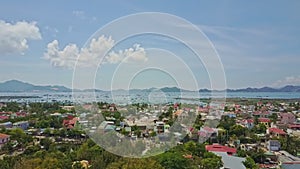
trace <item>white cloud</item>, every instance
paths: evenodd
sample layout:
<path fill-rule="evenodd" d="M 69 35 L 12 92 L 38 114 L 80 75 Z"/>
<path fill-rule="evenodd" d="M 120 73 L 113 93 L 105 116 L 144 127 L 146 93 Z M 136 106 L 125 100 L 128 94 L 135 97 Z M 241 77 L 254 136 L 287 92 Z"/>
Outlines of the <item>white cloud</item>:
<path fill-rule="evenodd" d="M 52 65 L 58 67 L 62 67 L 73 68 L 77 62 L 77 66 L 83 67 L 96 66 L 100 59 L 104 58 L 104 63 L 109 63 L 114 64 L 122 61 L 127 62 L 138 62 L 147 60 L 146 54 L 144 48 L 140 47 L 140 45 L 136 44 L 132 48 L 121 50 L 117 53 L 112 51 L 107 55 L 109 56 L 104 57 L 107 51 L 111 49 L 115 44 L 114 40 L 110 37 L 106 37 L 102 35 L 97 39 L 92 39 L 90 44 L 87 47 L 79 49 L 76 44 L 70 44 L 66 46 L 60 51 L 59 45 L 59 41 L 55 40 L 47 45 L 47 50 L 44 54 L 44 58 L 50 61 Z"/>
<path fill-rule="evenodd" d="M 281 87 L 287 85 L 300 85 L 300 76 L 287 76 L 289 77 L 285 77 L 284 79 L 279 80 L 272 84 L 272 86 L 277 87 Z"/>
<path fill-rule="evenodd" d="M 36 22 L 28 22 L 24 21 L 13 23 L 8 23 L 2 20 L 0 20 L 0 54 L 6 54 L 17 53 L 24 54 L 24 53 L 28 48 L 28 40 L 37 40 L 41 39 L 40 29 L 36 26 Z"/>
<path fill-rule="evenodd" d="M 140 45 L 139 44 L 135 44 L 134 43 L 133 48 L 126 49 L 124 50 L 120 50 L 118 53 L 114 52 L 115 51 L 109 53 L 107 57 L 106 55 L 106 61 L 110 63 L 117 63 L 122 61 L 127 63 L 130 62 L 146 62 L 148 59 L 145 52 L 144 48 L 140 47 Z"/>
<path fill-rule="evenodd" d="M 78 60 L 78 66 L 90 66 L 96 64 L 95 61 L 100 61 L 97 59 L 100 59 L 105 53 L 105 52 L 113 46 L 114 42 L 110 37 L 101 36 L 97 39 L 92 39 L 90 45 L 85 48 L 83 48 L 79 49 L 76 44 L 70 44 L 66 46 L 65 46 L 61 51 L 59 47 L 59 43 L 56 39 L 47 45 L 47 51 L 48 52 L 44 53 L 44 58 L 51 61 L 52 66 L 73 68 Z"/>

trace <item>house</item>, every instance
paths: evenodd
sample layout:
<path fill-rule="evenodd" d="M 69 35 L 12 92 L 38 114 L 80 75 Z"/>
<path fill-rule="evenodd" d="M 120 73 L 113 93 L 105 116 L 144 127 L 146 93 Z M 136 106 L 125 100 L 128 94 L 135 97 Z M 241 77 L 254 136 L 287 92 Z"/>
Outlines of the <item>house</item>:
<path fill-rule="evenodd" d="M 199 142 L 201 142 L 205 141 L 209 138 L 213 139 L 217 137 L 218 135 L 218 129 L 214 128 L 211 128 L 206 126 L 201 128 L 200 128 L 199 132 L 198 130 Z"/>
<path fill-rule="evenodd" d="M 269 127 L 271 122 L 272 121 L 268 118 L 258 118 L 258 122 L 261 124 L 263 124 L 267 127 Z"/>
<path fill-rule="evenodd" d="M 61 106 L 62 109 L 67 111 L 71 111 L 74 110 L 75 107 L 73 106 Z"/>
<path fill-rule="evenodd" d="M 182 110 L 178 110 L 173 113 L 173 118 L 178 118 L 176 119 L 180 120 L 188 118 L 188 113 L 185 111 L 181 109 Z"/>
<path fill-rule="evenodd" d="M 10 137 L 9 135 L 4 134 L 0 133 L 0 148 L 2 148 L 2 146 L 8 142 Z"/>
<path fill-rule="evenodd" d="M 255 149 L 258 147 L 258 144 L 240 144 L 240 146 L 239 146 L 241 150 L 248 151 Z"/>
<path fill-rule="evenodd" d="M 206 145 L 205 148 L 207 151 L 212 152 L 224 152 L 228 154 L 229 155 L 231 155 L 236 154 L 237 150 L 236 148 L 233 148 L 225 146 L 218 144 L 214 144 L 212 145 Z"/>
<path fill-rule="evenodd" d="M 279 151 L 281 147 L 281 145 L 279 141 L 277 140 L 271 140 L 267 141 L 267 144 L 266 145 L 268 150 L 271 151 Z"/>
<path fill-rule="evenodd" d="M 300 130 L 300 124 L 289 124 L 288 127 L 288 129 L 295 130 Z"/>
<path fill-rule="evenodd" d="M 242 120 L 241 124 L 245 127 L 249 129 L 252 129 L 254 126 L 254 120 L 252 119 L 245 119 L 243 120 Z"/>
<path fill-rule="evenodd" d="M 15 118 L 26 117 L 27 116 L 27 112 L 21 111 L 20 112 L 16 112 L 11 114 L 10 117 L 10 118 L 14 119 Z"/>
<path fill-rule="evenodd" d="M 155 123 L 154 130 L 155 132 L 160 133 L 164 133 L 165 129 L 165 123 L 163 122 L 158 121 Z"/>
<path fill-rule="evenodd" d="M 117 108 L 115 104 L 111 104 L 108 106 L 108 110 L 112 112 L 118 111 L 117 110 Z"/>
<path fill-rule="evenodd" d="M 29 122 L 27 121 L 21 121 L 13 123 L 13 128 L 19 128 L 23 130 L 27 130 L 29 126 Z"/>
<path fill-rule="evenodd" d="M 270 116 L 270 112 L 269 111 L 265 111 L 261 112 L 262 111 L 256 111 L 258 112 L 254 112 L 253 115 L 254 117 L 263 118 L 268 118 Z"/>
<path fill-rule="evenodd" d="M 12 122 L 6 122 L 4 123 L 0 123 L 0 128 L 4 128 L 9 129 L 7 128 L 12 128 L 13 126 Z"/>
<path fill-rule="evenodd" d="M 269 134 L 274 137 L 285 136 L 286 134 L 286 132 L 281 129 L 277 128 L 268 128 L 266 132 L 268 133 L 266 134 Z"/>
<path fill-rule="evenodd" d="M 175 103 L 173 106 L 174 110 L 178 110 L 180 108 L 180 104 L 179 103 Z"/>
<path fill-rule="evenodd" d="M 222 115 L 227 116 L 230 118 L 236 118 L 236 114 L 233 112 L 226 112 Z"/>
<path fill-rule="evenodd" d="M 279 118 L 280 122 L 278 123 L 285 124 L 291 124 L 297 121 L 296 120 L 296 119 L 294 114 L 290 113 L 281 113 L 279 114 Z"/>
<path fill-rule="evenodd" d="M 71 129 L 74 128 L 79 119 L 76 117 L 72 117 L 74 118 L 70 117 L 67 119 L 63 120 L 63 126 L 67 128 L 67 129 Z"/>
<path fill-rule="evenodd" d="M 215 154 L 221 157 L 222 157 L 223 167 L 225 169 L 245 169 L 247 168 L 243 165 L 243 161 L 247 160 L 244 158 L 229 155 L 225 152 L 212 152 Z"/>
<path fill-rule="evenodd" d="M 9 116 L 5 115 L 1 115 L 0 117 L 0 121 L 9 119 Z"/>
<path fill-rule="evenodd" d="M 281 167 L 283 169 L 299 169 L 300 167 L 300 162 L 298 161 L 293 161 L 289 162 L 282 162 Z"/>

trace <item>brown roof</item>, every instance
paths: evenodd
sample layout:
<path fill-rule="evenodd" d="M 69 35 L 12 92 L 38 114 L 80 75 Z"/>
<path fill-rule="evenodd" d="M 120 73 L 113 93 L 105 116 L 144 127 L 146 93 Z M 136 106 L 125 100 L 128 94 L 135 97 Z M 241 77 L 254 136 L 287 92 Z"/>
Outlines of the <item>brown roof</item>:
<path fill-rule="evenodd" d="M 11 136 L 4 134 L 0 133 L 0 138 L 3 139 L 9 138 Z"/>

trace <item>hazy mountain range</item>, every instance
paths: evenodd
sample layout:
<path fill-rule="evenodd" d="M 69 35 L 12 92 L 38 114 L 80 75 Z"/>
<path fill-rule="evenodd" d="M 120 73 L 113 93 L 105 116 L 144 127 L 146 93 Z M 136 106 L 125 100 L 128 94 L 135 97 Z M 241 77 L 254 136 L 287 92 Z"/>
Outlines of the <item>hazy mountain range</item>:
<path fill-rule="evenodd" d="M 43 86 L 39 85 L 35 85 L 28 83 L 16 80 L 12 80 L 1 83 L 0 84 L 0 92 L 70 92 L 73 90 L 69 88 L 68 88 L 64 86 L 52 85 Z M 241 89 L 227 89 L 227 92 L 300 92 L 300 86 L 299 86 L 288 85 L 280 88 L 263 87 L 261 88 L 250 88 L 252 87 Z M 160 90 L 163 92 L 179 92 L 181 91 L 188 92 L 189 90 L 182 89 L 175 87 L 164 87 L 156 90 Z M 157 88 L 150 88 L 148 89 L 132 89 L 129 91 L 144 92 L 149 92 L 156 89 Z M 78 91 L 101 91 L 103 90 L 93 89 L 88 89 L 84 90 L 75 90 Z M 201 89 L 198 91 L 203 92 L 211 92 L 211 90 L 207 89 Z"/>

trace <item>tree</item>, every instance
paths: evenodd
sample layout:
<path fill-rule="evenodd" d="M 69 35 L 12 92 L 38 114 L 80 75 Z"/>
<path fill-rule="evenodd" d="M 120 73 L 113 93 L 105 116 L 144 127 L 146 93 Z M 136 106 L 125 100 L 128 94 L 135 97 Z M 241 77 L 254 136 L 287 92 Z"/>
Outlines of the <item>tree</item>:
<path fill-rule="evenodd" d="M 207 152 L 205 148 L 205 145 L 203 144 L 199 144 L 192 141 L 190 141 L 184 144 L 184 149 L 188 151 L 193 155 L 195 155 L 199 157 L 203 157 L 204 153 Z"/>
<path fill-rule="evenodd" d="M 237 153 L 238 156 L 241 157 L 246 157 L 247 156 L 247 152 L 243 150 L 238 150 Z"/>
<path fill-rule="evenodd" d="M 52 143 L 52 141 L 48 138 L 43 138 L 45 139 L 41 139 L 40 144 L 42 146 L 43 146 L 45 150 L 49 150 L 50 146 Z"/>
<path fill-rule="evenodd" d="M 263 150 L 259 149 L 258 151 L 248 151 L 247 154 L 257 163 L 263 163 L 265 161 L 266 157 L 266 155 L 265 155 Z"/>
<path fill-rule="evenodd" d="M 166 169 L 187 169 L 190 165 L 191 167 L 191 163 L 187 160 L 190 160 L 188 159 L 183 158 L 183 154 L 182 154 L 178 152 L 166 152 L 162 154 L 161 154 L 156 157 L 158 162 L 159 162 L 161 166 L 162 166 Z"/>
<path fill-rule="evenodd" d="M 278 118 L 278 117 L 277 113 L 272 113 L 269 117 L 273 123 L 277 123 L 276 122 Z"/>
<path fill-rule="evenodd" d="M 262 133 L 266 133 L 266 129 L 267 129 L 265 125 L 261 123 L 257 125 L 252 128 L 252 131 L 255 133 L 259 133 L 257 134 Z"/>
<path fill-rule="evenodd" d="M 109 165 L 108 165 L 107 169 L 114 169 L 118 168 L 127 169 L 164 169 L 158 162 L 150 158 L 142 159 L 141 159 L 123 158 L 122 159 L 116 162 L 112 163 Z"/>
<path fill-rule="evenodd" d="M 243 163 L 246 168 L 249 169 L 259 169 L 259 167 L 251 157 L 246 157 L 246 159 Z"/>
<path fill-rule="evenodd" d="M 236 118 L 231 118 L 227 116 L 223 116 L 218 126 L 218 127 L 223 128 L 226 130 L 229 130 L 231 126 L 234 126 L 236 124 L 235 119 Z"/>
<path fill-rule="evenodd" d="M 7 104 L 6 102 L 6 107 L 4 107 L 3 106 L 2 111 L 8 111 L 17 112 L 21 110 L 21 108 L 17 102 L 8 102 Z"/>
<path fill-rule="evenodd" d="M 31 136 L 25 134 L 25 133 L 22 129 L 18 128 L 15 128 L 13 129 L 9 132 L 10 137 L 11 135 L 10 139 L 13 140 L 17 140 L 17 142 L 21 144 L 22 146 L 26 146 L 24 145 L 32 141 L 33 140 Z"/>
<path fill-rule="evenodd" d="M 204 153 L 207 155 L 205 156 L 210 158 L 206 158 L 205 158 L 201 160 L 200 165 L 200 169 L 218 169 L 222 167 L 223 165 L 223 164 L 221 159 L 222 158 L 212 153 Z"/>
<path fill-rule="evenodd" d="M 240 125 L 235 125 L 231 127 L 230 126 L 229 134 L 233 135 L 233 134 L 239 137 L 240 136 L 245 135 L 246 129 L 246 128 Z"/>

